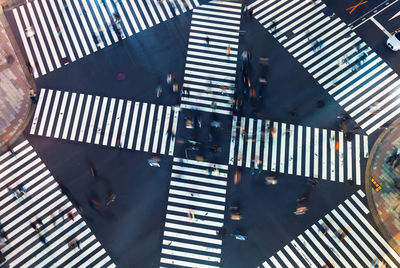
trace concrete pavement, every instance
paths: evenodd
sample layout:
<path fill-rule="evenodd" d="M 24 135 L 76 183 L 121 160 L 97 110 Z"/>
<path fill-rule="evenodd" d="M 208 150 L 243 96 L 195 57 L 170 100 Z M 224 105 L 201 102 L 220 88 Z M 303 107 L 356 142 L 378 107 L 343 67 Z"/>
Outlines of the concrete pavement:
<path fill-rule="evenodd" d="M 394 168 L 386 162 L 395 148 L 400 148 L 400 119 L 398 119 L 383 132 L 376 141 L 371 151 L 366 170 L 366 191 L 369 207 L 372 213 L 374 220 L 382 234 L 392 247 L 399 253 L 400 251 L 400 194 L 400 190 L 394 186 L 400 182 L 400 171 L 399 167 Z"/>
<path fill-rule="evenodd" d="M 2 96 L 0 99 L 0 151 L 7 149 L 7 145 L 13 143 L 25 127 L 30 117 L 31 102 L 29 96 L 29 90 L 34 83 L 33 80 L 26 76 L 28 75 L 20 66 L 24 64 L 18 59 L 22 59 L 22 55 L 17 51 L 13 50 L 16 44 L 12 37 L 12 35 L 2 11 L 0 9 L 0 96 Z"/>

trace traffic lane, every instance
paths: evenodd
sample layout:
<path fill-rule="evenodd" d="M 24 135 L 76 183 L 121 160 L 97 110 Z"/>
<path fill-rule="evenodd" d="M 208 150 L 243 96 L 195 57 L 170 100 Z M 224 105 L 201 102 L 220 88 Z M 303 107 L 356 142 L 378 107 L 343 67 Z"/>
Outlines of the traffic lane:
<path fill-rule="evenodd" d="M 249 169 L 244 169 L 241 181 L 238 185 L 234 185 L 230 179 L 228 184 L 227 203 L 225 226 L 227 230 L 227 235 L 224 239 L 222 250 L 223 267 L 256 267 L 285 246 L 337 206 L 357 191 L 360 187 L 334 182 L 322 181 L 310 192 L 307 214 L 298 216 L 293 214 L 297 206 L 296 200 L 308 189 L 309 185 L 304 177 L 266 172 L 260 174 L 250 175 Z M 239 221 L 230 220 L 229 207 L 239 205 L 243 219 Z M 236 229 L 248 237 L 245 241 L 236 240 L 231 235 Z M 279 182 L 275 185 L 265 185 L 265 176 L 276 176 Z M 231 168 L 229 177 L 233 176 L 235 168 Z"/>
<path fill-rule="evenodd" d="M 359 27 L 355 29 L 356 33 L 365 41 L 367 45 L 371 47 L 373 51 L 379 55 L 396 73 L 400 74 L 400 61 L 399 54 L 390 50 L 386 45 L 386 41 L 388 37 L 383 33 L 383 31 L 376 26 L 373 21 L 369 20 Z"/>
<path fill-rule="evenodd" d="M 340 17 L 347 25 L 366 15 L 370 12 L 377 8 L 378 10 L 385 5 L 381 3 L 387 2 L 380 0 L 356 0 L 344 1 L 328 0 L 324 0 L 325 4 L 334 11 L 336 15 Z M 396 0 L 386 0 L 392 2 Z M 352 12 L 353 7 L 358 6 L 353 10 Z M 360 3 L 366 2 L 363 4 Z"/>
<path fill-rule="evenodd" d="M 85 212 L 84 219 L 104 248 L 118 267 L 152 267 L 159 262 L 163 229 L 165 220 L 165 210 L 167 203 L 171 169 L 171 157 L 161 157 L 161 168 L 150 167 L 147 163 L 150 153 L 136 152 L 107 147 L 63 141 L 34 136 L 26 135 L 30 143 L 46 165 L 55 179 L 62 182 L 69 190 L 73 198 L 81 204 Z M 97 213 L 90 208 L 88 200 L 91 195 L 96 195 L 103 204 L 103 213 Z M 105 197 L 110 189 L 117 195 L 115 202 L 108 207 L 105 206 Z M 89 168 L 90 164 L 94 167 L 97 174 L 96 178 L 92 177 Z"/>
<path fill-rule="evenodd" d="M 375 20 L 379 23 L 390 33 L 392 33 L 397 30 L 400 29 L 400 2 L 396 2 L 388 8 L 385 9 L 376 15 L 374 16 Z"/>

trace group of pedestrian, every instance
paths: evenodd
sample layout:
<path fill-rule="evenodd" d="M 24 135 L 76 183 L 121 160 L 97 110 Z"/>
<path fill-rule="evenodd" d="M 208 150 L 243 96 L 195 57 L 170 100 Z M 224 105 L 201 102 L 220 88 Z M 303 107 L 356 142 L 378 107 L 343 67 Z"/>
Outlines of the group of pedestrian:
<path fill-rule="evenodd" d="M 297 204 L 296 210 L 293 213 L 296 215 L 303 215 L 308 211 L 308 207 L 310 195 L 314 188 L 318 185 L 319 181 L 319 179 L 317 178 L 310 178 L 306 179 L 306 189 L 300 197 L 296 200 Z"/>
<path fill-rule="evenodd" d="M 32 227 L 38 236 L 40 243 L 41 241 L 43 245 L 47 246 L 47 240 L 44 234 L 44 231 L 45 227 L 43 223 L 43 222 L 40 217 L 37 217 L 35 221 L 30 222 L 31 227 Z"/>
<path fill-rule="evenodd" d="M 13 189 L 12 187 L 8 187 L 8 192 L 13 195 L 16 200 L 20 200 L 19 199 L 24 197 L 27 192 L 27 190 L 22 182 L 15 187 Z"/>

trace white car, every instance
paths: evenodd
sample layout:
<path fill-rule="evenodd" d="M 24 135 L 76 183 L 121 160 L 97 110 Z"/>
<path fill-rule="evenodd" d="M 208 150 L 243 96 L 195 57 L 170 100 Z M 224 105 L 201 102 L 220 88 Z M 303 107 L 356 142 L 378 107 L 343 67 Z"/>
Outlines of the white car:
<path fill-rule="evenodd" d="M 394 34 L 389 37 L 386 43 L 389 48 L 393 51 L 399 51 L 400 49 L 400 31 L 396 31 Z"/>

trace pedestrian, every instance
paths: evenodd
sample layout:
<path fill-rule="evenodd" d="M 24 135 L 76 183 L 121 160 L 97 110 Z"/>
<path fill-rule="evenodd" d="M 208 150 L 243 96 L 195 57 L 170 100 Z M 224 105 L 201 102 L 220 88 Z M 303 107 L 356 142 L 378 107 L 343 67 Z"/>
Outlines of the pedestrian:
<path fill-rule="evenodd" d="M 113 16 L 116 23 L 119 23 L 121 18 L 119 14 L 117 13 L 113 13 Z"/>
<path fill-rule="evenodd" d="M 2 229 L 0 231 L 0 238 L 3 240 L 5 240 L 5 243 L 8 244 L 9 242 L 9 240 L 6 232 Z"/>
<path fill-rule="evenodd" d="M 229 58 L 231 52 L 231 48 L 229 44 L 227 47 L 227 51 L 226 54 Z"/>
<path fill-rule="evenodd" d="M 210 39 L 208 35 L 207 35 L 205 39 L 206 46 L 209 46 Z"/>
<path fill-rule="evenodd" d="M 94 167 L 93 166 L 89 166 L 91 167 L 89 168 L 90 170 L 90 174 L 91 172 L 92 177 L 96 177 L 97 175 L 97 173 Z"/>
<path fill-rule="evenodd" d="M 10 154 L 12 157 L 16 156 L 16 152 L 14 151 L 12 147 L 8 146 L 8 150 Z"/>
<path fill-rule="evenodd" d="M 173 92 L 176 93 L 179 91 L 178 83 L 176 78 L 174 78 L 173 81 Z"/>
<path fill-rule="evenodd" d="M 56 25 L 56 31 L 58 35 L 61 35 L 62 31 L 59 25 Z"/>
<path fill-rule="evenodd" d="M 159 164 L 160 159 L 158 157 L 154 156 L 152 158 L 148 159 L 148 164 L 152 167 L 160 167 L 160 162 Z"/>
<path fill-rule="evenodd" d="M 319 183 L 319 179 L 317 178 L 309 178 L 307 179 L 312 187 L 314 187 Z"/>
<path fill-rule="evenodd" d="M 299 206 L 294 213 L 296 215 L 301 215 L 305 214 L 308 209 L 306 206 Z"/>
<path fill-rule="evenodd" d="M 318 226 L 318 230 L 324 235 L 326 235 L 328 229 L 329 229 L 327 225 L 323 223 L 322 225 Z"/>
<path fill-rule="evenodd" d="M 241 177 L 242 173 L 241 167 L 238 167 L 238 168 L 235 173 L 234 178 L 234 184 L 236 185 L 241 181 Z"/>
<path fill-rule="evenodd" d="M 251 9 L 253 8 L 249 9 L 248 14 L 249 14 L 249 18 L 252 18 L 253 14 L 253 9 Z"/>
<path fill-rule="evenodd" d="M 191 224 L 194 219 L 195 221 L 195 217 L 193 209 L 190 208 L 188 211 L 187 215 L 189 219 L 189 220 Z"/>
<path fill-rule="evenodd" d="M 247 63 L 249 60 L 249 52 L 246 50 L 244 50 L 241 55 L 242 61 Z"/>
<path fill-rule="evenodd" d="M 210 106 L 213 112 L 215 112 L 217 108 L 217 104 L 216 101 L 212 101 Z"/>
<path fill-rule="evenodd" d="M 40 230 L 37 225 L 36 222 L 31 222 L 30 225 L 36 232 L 39 232 Z"/>
<path fill-rule="evenodd" d="M 269 32 L 270 30 L 271 34 L 275 34 L 277 27 L 277 23 L 274 19 L 271 23 L 270 27 L 269 28 Z"/>
<path fill-rule="evenodd" d="M 116 198 L 116 194 L 112 192 L 109 192 L 109 193 L 106 199 L 106 206 L 108 206 L 113 202 L 114 202 Z"/>
<path fill-rule="evenodd" d="M 122 146 L 120 138 L 118 138 L 116 142 L 118 150 L 121 151 L 122 150 Z"/>
<path fill-rule="evenodd" d="M 162 92 L 162 88 L 161 84 L 158 84 L 157 88 L 156 86 L 156 97 L 159 98 L 160 97 Z"/>
<path fill-rule="evenodd" d="M 64 57 L 60 59 L 60 63 L 64 65 L 67 65 L 68 63 L 68 58 L 66 57 Z"/>
<path fill-rule="evenodd" d="M 89 206 L 94 210 L 98 211 L 98 212 L 102 211 L 102 204 L 97 200 L 93 198 L 94 199 L 90 199 L 89 202 Z"/>
<path fill-rule="evenodd" d="M 33 68 L 29 62 L 26 62 L 25 64 L 30 74 L 33 75 Z"/>
<path fill-rule="evenodd" d="M 244 16 L 246 16 L 248 12 L 248 7 L 246 4 L 243 9 Z"/>
<path fill-rule="evenodd" d="M 222 238 L 226 235 L 226 228 L 224 228 L 223 226 L 221 227 L 217 230 L 217 235 Z"/>
<path fill-rule="evenodd" d="M 35 104 L 37 103 L 37 96 L 35 90 L 32 88 L 30 88 L 29 91 L 29 96 L 31 100 L 32 103 Z"/>
<path fill-rule="evenodd" d="M 268 185 L 273 185 L 277 184 L 278 180 L 273 176 L 270 176 L 265 178 L 265 183 Z"/>
<path fill-rule="evenodd" d="M 76 239 L 71 240 L 68 244 L 68 247 L 71 249 L 79 248 L 79 250 L 81 249 L 80 245 L 80 241 Z"/>
<path fill-rule="evenodd" d="M 71 212 L 68 212 L 67 216 L 68 220 L 74 221 L 75 220 L 74 217 L 75 219 L 75 214 L 74 213 L 70 211 Z"/>
<path fill-rule="evenodd" d="M 43 245 L 47 246 L 47 242 L 45 237 L 43 235 L 39 234 L 39 239 L 43 244 Z"/>

